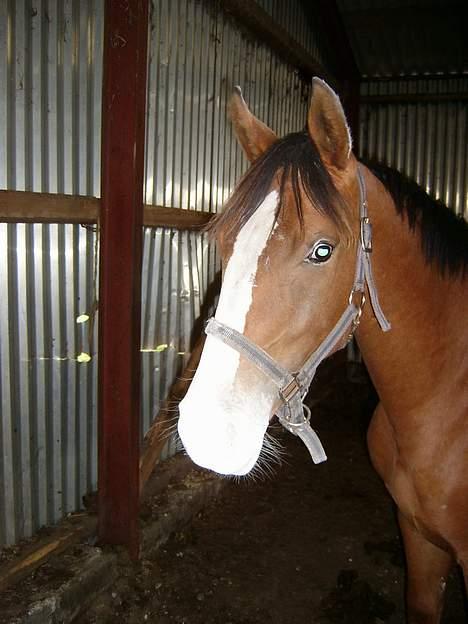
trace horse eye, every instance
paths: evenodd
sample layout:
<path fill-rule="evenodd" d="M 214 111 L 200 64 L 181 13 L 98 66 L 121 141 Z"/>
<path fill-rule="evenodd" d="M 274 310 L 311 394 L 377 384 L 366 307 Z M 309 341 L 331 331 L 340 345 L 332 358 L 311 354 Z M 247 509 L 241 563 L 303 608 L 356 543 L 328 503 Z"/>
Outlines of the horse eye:
<path fill-rule="evenodd" d="M 334 248 L 332 244 L 328 242 L 324 241 L 318 241 L 314 246 L 311 251 L 306 258 L 305 262 L 310 262 L 316 264 L 324 263 L 329 260 L 333 252 Z"/>

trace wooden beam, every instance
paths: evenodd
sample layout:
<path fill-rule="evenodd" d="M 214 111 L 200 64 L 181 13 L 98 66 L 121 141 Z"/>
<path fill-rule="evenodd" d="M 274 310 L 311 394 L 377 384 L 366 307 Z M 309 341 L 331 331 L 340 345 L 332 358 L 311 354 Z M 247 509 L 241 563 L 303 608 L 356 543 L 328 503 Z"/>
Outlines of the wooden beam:
<path fill-rule="evenodd" d="M 52 528 L 52 534 L 27 547 L 22 551 L 20 556 L 0 567 L 0 592 L 21 580 L 47 561 L 53 556 L 61 553 L 71 545 L 77 543 L 83 538 L 94 533 L 96 528 L 96 519 L 91 517 L 84 513 L 76 514 L 65 520 L 59 528 Z"/>
<path fill-rule="evenodd" d="M 213 219 L 214 215 L 206 212 L 158 206 L 146 206 L 144 208 L 143 219 L 144 225 L 150 227 L 169 227 L 177 229 L 199 230 L 203 228 Z"/>
<path fill-rule="evenodd" d="M 276 23 L 272 17 L 253 0 L 220 0 L 220 4 L 224 11 L 235 19 L 237 23 L 244 27 L 258 39 L 265 43 L 284 60 L 298 69 L 303 78 L 310 80 L 313 76 L 318 76 L 324 79 L 336 88 L 337 84 L 336 78 L 302 46 L 283 28 Z"/>
<path fill-rule="evenodd" d="M 383 23 L 388 28 L 401 28 L 402 24 L 418 25 L 421 29 L 429 27 L 430 31 L 435 31 L 438 25 L 452 24 L 458 21 L 462 26 L 466 17 L 466 7 L 464 2 L 455 1 L 449 6 L 446 0 L 438 6 L 433 3 L 422 6 L 413 6 L 406 0 L 396 7 L 393 3 L 389 6 L 343 9 L 344 18 L 357 33 L 366 32 L 380 32 Z"/>
<path fill-rule="evenodd" d="M 332 42 L 330 48 L 330 52 L 333 56 L 334 66 L 337 77 L 341 82 L 346 81 L 347 83 L 360 81 L 361 74 L 358 68 L 348 34 L 339 9 L 336 0 L 315 0 L 311 3 L 310 0 L 302 0 L 301 4 L 311 26 L 312 27 L 318 23 L 327 37 L 328 41 Z"/>
<path fill-rule="evenodd" d="M 98 535 L 101 543 L 125 545 L 133 559 L 139 555 L 139 516 L 140 354 L 141 282 L 145 123 L 148 23 L 148 0 L 128 0 L 121 2 L 105 0 L 103 68 L 101 196 L 100 235 L 98 413 Z"/>
<path fill-rule="evenodd" d="M 361 104 L 385 104 L 428 103 L 447 102 L 468 101 L 468 93 L 463 93 L 450 93 L 420 94 L 397 94 L 361 96 Z"/>
<path fill-rule="evenodd" d="M 343 106 L 351 132 L 353 150 L 355 154 L 359 153 L 360 117 L 360 107 L 361 103 L 360 92 L 360 83 L 355 80 L 346 81 L 343 81 L 343 86 L 341 96 Z"/>
<path fill-rule="evenodd" d="M 330 48 L 330 53 L 334 56 L 328 60 L 334 69 L 336 75 L 340 82 L 338 90 L 348 121 L 353 139 L 354 152 L 358 152 L 359 125 L 360 81 L 361 75 L 357 65 L 352 47 L 343 21 L 336 0 L 316 0 L 312 3 L 308 0 L 302 0 L 301 4 L 304 12 L 311 26 L 317 28 L 317 23 L 327 35 L 327 39 L 334 43 Z"/>
<path fill-rule="evenodd" d="M 436 80 L 459 80 L 467 78 L 467 73 L 459 72 L 426 72 L 422 74 L 412 74 L 393 76 L 369 76 L 363 77 L 361 81 L 364 83 L 383 82 L 405 82 L 416 83 L 421 81 Z"/>
<path fill-rule="evenodd" d="M 100 199 L 92 197 L 55 194 L 0 190 L 0 222 L 15 223 L 55 223 L 94 224 L 98 222 L 100 215 L 101 203 Z M 178 229 L 196 230 L 205 227 L 213 217 L 213 214 L 199 211 L 153 205 L 145 205 L 143 213 L 143 225 L 150 227 L 168 227 Z"/>
<path fill-rule="evenodd" d="M 92 224 L 97 222 L 99 216 L 100 200 L 92 197 L 18 191 L 0 190 L 0 222 L 39 223 L 67 223 Z"/>

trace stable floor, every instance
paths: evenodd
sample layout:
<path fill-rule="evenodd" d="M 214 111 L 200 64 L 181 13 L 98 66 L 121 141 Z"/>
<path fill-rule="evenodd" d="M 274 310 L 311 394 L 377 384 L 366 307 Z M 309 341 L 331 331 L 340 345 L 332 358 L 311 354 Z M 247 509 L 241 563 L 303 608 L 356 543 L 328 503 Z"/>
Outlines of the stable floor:
<path fill-rule="evenodd" d="M 258 481 L 228 482 L 222 495 L 192 521 L 183 532 L 176 534 L 153 559 L 144 558 L 139 564 L 122 566 L 122 577 L 81 620 L 81 624 L 121 622 L 126 623 L 154 622 L 160 624 L 298 624 L 302 623 L 333 624 L 404 624 L 404 562 L 393 505 L 382 484 L 370 465 L 365 444 L 365 431 L 375 400 L 372 388 L 361 368 L 351 369 L 341 359 L 341 363 L 327 364 L 312 392 L 313 420 L 330 459 L 323 465 L 314 466 L 300 441 L 279 429 L 273 429 L 284 448 L 283 464 L 274 468 L 274 475 Z M 449 582 L 447 607 L 443 624 L 461 624 L 466 622 L 459 574 L 455 572 Z"/>

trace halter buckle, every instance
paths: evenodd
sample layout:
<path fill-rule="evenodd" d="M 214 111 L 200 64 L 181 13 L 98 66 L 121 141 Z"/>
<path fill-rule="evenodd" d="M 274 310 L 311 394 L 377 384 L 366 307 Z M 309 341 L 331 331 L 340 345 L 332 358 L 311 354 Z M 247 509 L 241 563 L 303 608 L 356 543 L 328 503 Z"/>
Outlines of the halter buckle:
<path fill-rule="evenodd" d="M 366 253 L 372 253 L 372 226 L 369 217 L 365 216 L 360 218 L 360 242 L 362 250 Z"/>
<path fill-rule="evenodd" d="M 291 399 L 299 392 L 301 391 L 301 387 L 297 379 L 296 374 L 293 374 L 293 377 L 289 383 L 281 389 L 279 391 L 280 396 L 284 403 L 288 404 Z"/>

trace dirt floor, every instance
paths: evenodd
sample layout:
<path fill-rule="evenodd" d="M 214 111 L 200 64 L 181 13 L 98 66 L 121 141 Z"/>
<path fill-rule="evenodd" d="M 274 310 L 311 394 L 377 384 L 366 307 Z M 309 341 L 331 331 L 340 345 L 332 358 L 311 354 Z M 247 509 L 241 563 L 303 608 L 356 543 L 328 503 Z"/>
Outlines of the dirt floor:
<path fill-rule="evenodd" d="M 300 441 L 279 429 L 274 430 L 285 448 L 284 460 L 272 477 L 257 481 L 229 482 L 220 497 L 193 520 L 186 530 L 175 535 L 153 559 L 144 558 L 136 565 L 122 564 L 120 580 L 94 604 L 93 609 L 80 619 L 80 624 L 134 623 L 153 622 L 160 624 L 293 624 L 306 623 L 329 624 L 399 624 L 404 622 L 404 562 L 393 506 L 383 486 L 369 464 L 365 443 L 365 430 L 376 397 L 360 371 L 354 383 L 350 381 L 349 369 L 343 365 L 325 369 L 314 400 L 313 421 L 330 458 L 324 465 L 314 466 Z M 456 571 L 448 584 L 448 603 L 443 624 L 460 624 L 467 621 L 463 606 L 459 575 Z"/>

